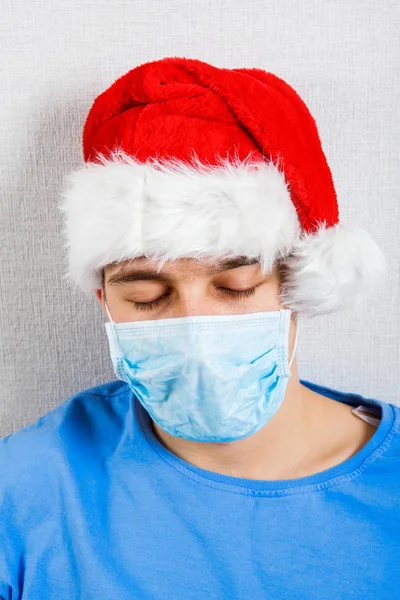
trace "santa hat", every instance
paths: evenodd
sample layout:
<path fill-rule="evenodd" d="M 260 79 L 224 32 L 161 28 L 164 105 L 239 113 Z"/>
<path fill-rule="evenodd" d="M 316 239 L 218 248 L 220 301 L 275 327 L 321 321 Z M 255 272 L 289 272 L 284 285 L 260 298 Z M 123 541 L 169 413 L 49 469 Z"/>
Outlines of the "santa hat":
<path fill-rule="evenodd" d="M 365 293 L 384 268 L 384 256 L 369 235 L 359 227 L 339 222 L 337 199 L 330 169 L 322 148 L 316 124 L 306 105 L 292 87 L 275 75 L 256 68 L 227 69 L 217 67 L 195 59 L 168 57 L 140 65 L 126 73 L 95 99 L 85 122 L 83 133 L 84 166 L 67 175 L 59 208 L 66 216 L 65 229 L 68 269 L 66 276 L 88 294 L 101 286 L 101 269 L 108 264 L 143 256 L 162 261 L 184 257 L 201 258 L 244 256 L 259 258 L 265 272 L 279 259 L 286 265 L 282 295 L 285 305 L 298 313 L 315 314 L 331 312 L 353 302 Z"/>

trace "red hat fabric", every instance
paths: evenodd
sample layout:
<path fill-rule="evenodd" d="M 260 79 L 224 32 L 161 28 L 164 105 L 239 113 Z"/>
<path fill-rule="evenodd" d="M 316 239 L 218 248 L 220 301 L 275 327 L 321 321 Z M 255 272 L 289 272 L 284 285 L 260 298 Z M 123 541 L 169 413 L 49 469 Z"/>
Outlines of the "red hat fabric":
<path fill-rule="evenodd" d="M 60 208 L 66 215 L 66 234 L 69 263 L 67 276 L 88 293 L 100 285 L 100 271 L 107 264 L 141 256 L 165 260 L 186 257 L 199 258 L 240 255 L 259 257 L 267 271 L 277 259 L 286 261 L 287 271 L 283 298 L 287 306 L 298 312 L 312 314 L 332 311 L 359 297 L 383 269 L 384 259 L 375 242 L 361 228 L 339 224 L 338 203 L 330 169 L 321 145 L 316 123 L 306 105 L 294 89 L 276 75 L 255 68 L 229 69 L 216 67 L 196 59 L 169 57 L 139 65 L 118 79 L 94 101 L 83 128 L 83 152 L 85 164 L 68 176 Z"/>

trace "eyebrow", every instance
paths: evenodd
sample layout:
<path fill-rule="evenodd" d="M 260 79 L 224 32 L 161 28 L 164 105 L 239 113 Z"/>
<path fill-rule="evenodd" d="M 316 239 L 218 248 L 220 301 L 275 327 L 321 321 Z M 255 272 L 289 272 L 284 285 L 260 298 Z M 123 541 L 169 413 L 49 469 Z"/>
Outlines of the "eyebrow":
<path fill-rule="evenodd" d="M 147 267 L 133 267 L 128 270 L 124 269 L 110 276 L 107 282 L 109 285 L 116 286 L 134 282 L 137 281 L 155 281 L 167 283 L 171 283 L 172 277 L 167 274 L 161 273 L 154 269 Z M 247 266 L 259 263 L 259 259 L 255 258 L 253 259 L 246 257 L 239 256 L 234 258 L 223 261 L 215 266 L 210 266 L 205 269 L 205 275 L 210 275 L 215 274 L 243 266 Z"/>

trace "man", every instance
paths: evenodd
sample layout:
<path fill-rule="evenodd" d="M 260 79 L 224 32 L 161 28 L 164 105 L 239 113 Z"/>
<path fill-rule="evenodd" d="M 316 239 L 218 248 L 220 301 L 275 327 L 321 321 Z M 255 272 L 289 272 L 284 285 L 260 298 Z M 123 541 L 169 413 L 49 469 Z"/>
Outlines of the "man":
<path fill-rule="evenodd" d="M 299 379 L 295 356 L 299 316 L 329 313 L 361 298 L 383 268 L 383 255 L 366 232 L 339 222 L 335 189 L 313 118 L 295 91 L 278 77 L 257 69 L 220 69 L 197 60 L 174 57 L 140 65 L 122 77 L 95 100 L 84 126 L 83 147 L 86 165 L 70 175 L 61 208 L 65 214 L 70 279 L 90 295 L 94 290 L 107 316 L 106 331 L 117 380 L 76 394 L 33 424 L 0 440 L 0 493 L 1 503 L 0 596 L 5 599 L 135 598 L 156 600 L 245 599 L 398 598 L 400 458 L 400 409 L 396 405 L 332 390 Z"/>

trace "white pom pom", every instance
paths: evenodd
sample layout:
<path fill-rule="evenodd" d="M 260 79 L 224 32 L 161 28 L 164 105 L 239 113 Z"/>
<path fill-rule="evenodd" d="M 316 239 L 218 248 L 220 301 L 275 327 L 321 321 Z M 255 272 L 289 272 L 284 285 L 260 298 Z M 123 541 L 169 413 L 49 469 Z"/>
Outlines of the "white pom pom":
<path fill-rule="evenodd" d="M 326 228 L 323 224 L 317 232 L 303 235 L 295 245 L 294 249 L 284 263 L 286 270 L 285 280 L 281 297 L 286 306 L 299 314 L 308 315 L 327 314 L 358 303 L 371 292 L 386 270 L 386 259 L 377 244 L 366 231 L 357 226 L 339 224 L 334 227 Z"/>

